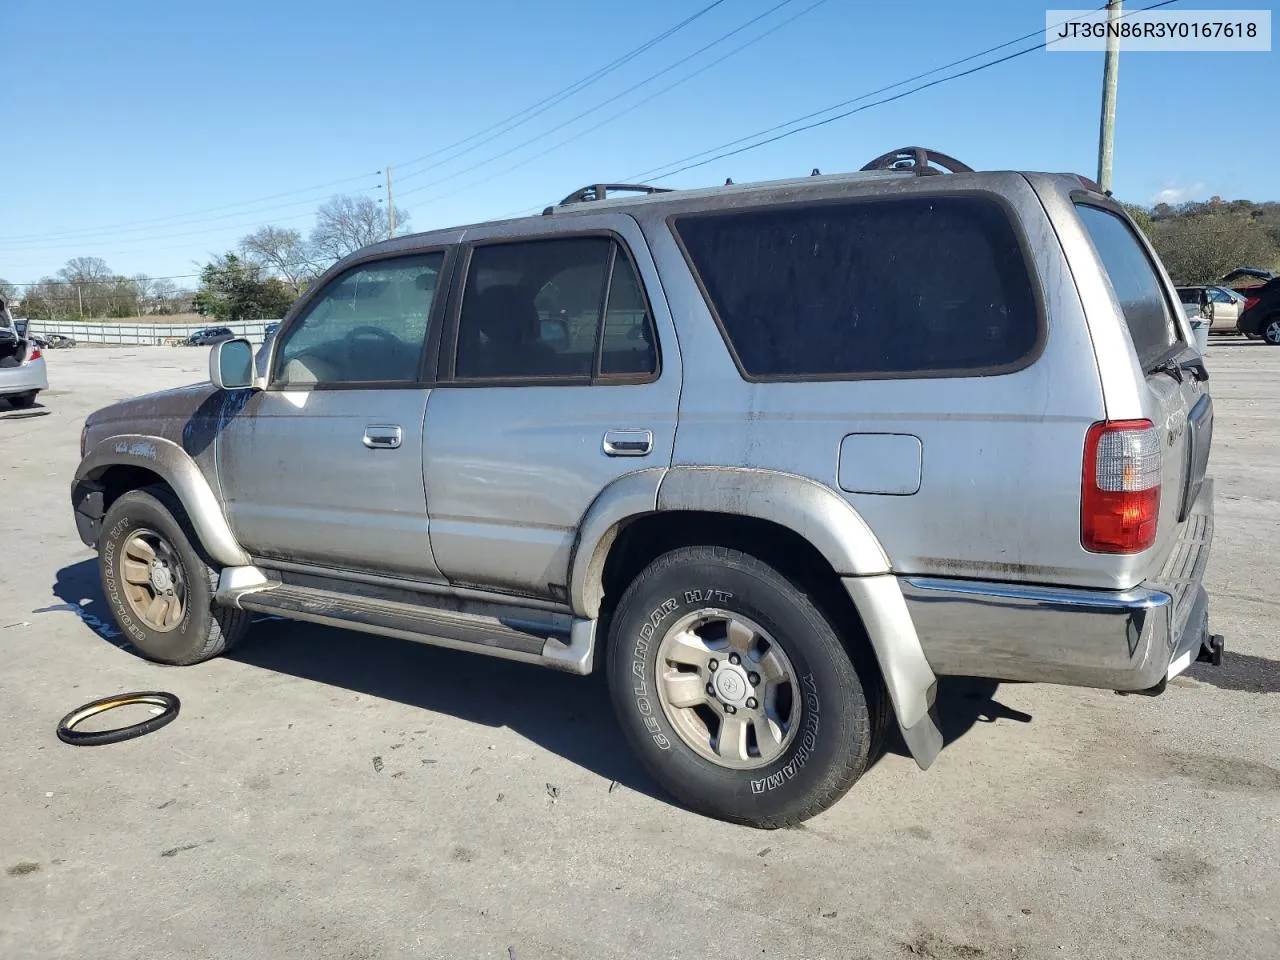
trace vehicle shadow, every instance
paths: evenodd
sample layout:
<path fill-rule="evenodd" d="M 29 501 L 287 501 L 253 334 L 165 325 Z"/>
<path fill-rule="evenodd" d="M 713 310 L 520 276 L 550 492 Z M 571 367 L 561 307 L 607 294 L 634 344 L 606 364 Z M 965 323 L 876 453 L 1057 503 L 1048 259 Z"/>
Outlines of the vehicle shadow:
<path fill-rule="evenodd" d="M 47 416 L 52 413 L 51 409 L 37 401 L 29 407 L 14 407 L 5 399 L 0 396 L 0 421 L 17 420 Z"/>
<path fill-rule="evenodd" d="M 227 658 L 263 669 L 377 697 L 489 727 L 508 727 L 527 739 L 609 780 L 666 802 L 670 799 L 633 756 L 617 723 L 603 676 L 577 677 L 534 666 L 382 636 L 276 618 L 262 618 Z M 1007 719 L 1030 723 L 1031 716 L 1007 708 L 993 700 L 997 682 L 951 677 L 941 679 L 936 703 L 945 744 L 951 744 L 978 723 Z M 96 560 L 88 559 L 58 570 L 52 592 L 84 620 L 87 629 L 120 649 L 134 652 L 123 636 L 100 623 L 112 623 L 99 583 Z M 908 753 L 895 724 L 886 739 L 886 750 L 906 757 Z"/>
<path fill-rule="evenodd" d="M 1010 720 L 1022 723 L 1032 723 L 1032 716 L 999 703 L 994 697 L 1000 685 L 999 681 L 972 677 L 946 676 L 939 678 L 935 706 L 936 715 L 945 748 L 966 734 L 978 723 L 994 723 L 1000 720 Z M 886 751 L 903 756 L 911 756 L 897 726 L 893 724 L 886 739 Z"/>

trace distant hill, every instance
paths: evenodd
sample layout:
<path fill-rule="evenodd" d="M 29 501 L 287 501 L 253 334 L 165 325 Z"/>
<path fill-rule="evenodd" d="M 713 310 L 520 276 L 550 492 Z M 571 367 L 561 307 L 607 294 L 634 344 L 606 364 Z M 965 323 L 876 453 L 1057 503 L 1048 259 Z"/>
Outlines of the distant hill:
<path fill-rule="evenodd" d="M 1173 279 L 1180 284 L 1213 283 L 1234 268 L 1241 266 L 1258 267 L 1280 273 L 1280 202 L 1228 201 L 1216 196 L 1207 201 L 1171 205 L 1162 203 L 1150 208 L 1128 208 L 1147 233 Z M 1235 285 L 1244 286 L 1257 282 L 1244 280 Z"/>

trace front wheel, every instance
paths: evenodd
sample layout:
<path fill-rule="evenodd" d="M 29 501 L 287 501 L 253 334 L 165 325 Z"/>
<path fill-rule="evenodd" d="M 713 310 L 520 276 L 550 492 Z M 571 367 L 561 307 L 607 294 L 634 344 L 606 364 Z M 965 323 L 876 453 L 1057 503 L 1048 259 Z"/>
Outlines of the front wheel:
<path fill-rule="evenodd" d="M 607 668 L 611 692 L 625 735 L 651 773 L 670 793 L 692 809 L 724 820 L 772 829 L 798 823 L 833 805 L 865 771 L 875 743 L 871 708 L 880 691 L 859 674 L 833 626 L 802 590 L 773 568 L 742 552 L 718 547 L 696 546 L 677 549 L 653 561 L 630 585 L 614 613 L 609 635 Z"/>
<path fill-rule="evenodd" d="M 135 647 L 148 659 L 172 665 L 195 664 L 224 652 L 240 639 L 249 626 L 247 612 L 212 604 L 218 576 L 195 547 L 196 540 L 180 502 L 167 488 L 152 487 L 127 492 L 114 501 L 104 517 L 99 547 L 99 564 L 104 594 L 118 625 Z"/>

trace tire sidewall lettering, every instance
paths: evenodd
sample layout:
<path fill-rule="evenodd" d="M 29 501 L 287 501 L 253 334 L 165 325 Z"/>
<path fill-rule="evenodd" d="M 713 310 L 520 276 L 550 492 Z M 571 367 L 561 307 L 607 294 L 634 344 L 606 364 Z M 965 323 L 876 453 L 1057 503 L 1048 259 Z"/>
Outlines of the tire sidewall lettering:
<path fill-rule="evenodd" d="M 631 652 L 629 671 L 632 697 L 644 731 L 661 750 L 669 750 L 672 744 L 664 729 L 665 716 L 660 721 L 661 707 L 654 703 L 657 663 L 650 663 L 650 650 L 661 639 L 660 624 L 675 613 L 694 606 L 722 606 L 734 600 L 734 592 L 727 590 L 707 587 L 687 589 L 677 594 L 682 602 L 671 596 L 649 611 L 629 647 Z M 803 703 L 803 727 L 780 766 L 766 776 L 750 779 L 750 787 L 753 794 L 767 793 L 785 786 L 802 770 L 816 751 L 822 714 L 817 679 L 811 671 L 801 676 Z"/>

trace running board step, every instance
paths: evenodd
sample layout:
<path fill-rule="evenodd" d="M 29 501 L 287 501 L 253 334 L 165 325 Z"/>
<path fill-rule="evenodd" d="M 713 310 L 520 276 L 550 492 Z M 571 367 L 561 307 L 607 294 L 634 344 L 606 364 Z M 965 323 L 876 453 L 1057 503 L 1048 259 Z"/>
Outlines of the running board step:
<path fill-rule="evenodd" d="M 241 609 L 388 636 L 541 665 L 576 674 L 588 674 L 592 669 L 595 621 L 520 607 L 503 608 L 490 603 L 487 613 L 468 613 L 284 583 L 237 594 L 232 602 Z"/>

